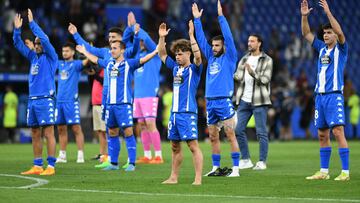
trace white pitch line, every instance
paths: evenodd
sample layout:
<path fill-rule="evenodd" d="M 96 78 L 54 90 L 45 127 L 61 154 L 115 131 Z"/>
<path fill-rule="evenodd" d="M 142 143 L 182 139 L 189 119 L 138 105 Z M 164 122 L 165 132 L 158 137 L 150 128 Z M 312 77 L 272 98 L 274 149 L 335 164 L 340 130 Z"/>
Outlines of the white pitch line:
<path fill-rule="evenodd" d="M 78 189 L 56 188 L 31 188 L 34 190 L 58 191 L 71 192 L 97 193 L 117 194 L 132 195 L 154 196 L 158 196 L 193 197 L 203 197 L 218 198 L 241 199 L 248 199 L 271 200 L 281 200 L 304 201 L 315 201 L 336 202 L 360 202 L 360 200 L 352 199 L 333 199 L 317 198 L 283 197 L 249 196 L 224 195 L 199 194 L 191 194 L 169 193 L 157 193 L 135 192 L 122 191 L 100 190 L 96 190 Z M 0 188 L 7 189 L 23 189 L 25 188 L 15 187 L 0 187 Z"/>
<path fill-rule="evenodd" d="M 30 177 L 17 175 L 4 174 L 0 174 L 0 176 L 11 177 L 13 177 L 18 178 L 31 180 L 36 181 L 36 183 L 29 185 L 17 187 L 0 187 L 3 188 L 10 188 L 23 189 L 27 189 L 41 186 L 49 183 L 49 181 L 44 179 Z"/>

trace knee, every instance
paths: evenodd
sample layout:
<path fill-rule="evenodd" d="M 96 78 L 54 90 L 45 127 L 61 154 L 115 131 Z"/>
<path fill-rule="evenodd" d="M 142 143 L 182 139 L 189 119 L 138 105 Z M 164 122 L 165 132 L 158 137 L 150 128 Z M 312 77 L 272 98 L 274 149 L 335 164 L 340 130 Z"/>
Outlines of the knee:
<path fill-rule="evenodd" d="M 178 144 L 174 143 L 173 142 L 171 148 L 173 153 L 176 153 L 174 154 L 180 153 L 180 146 Z"/>

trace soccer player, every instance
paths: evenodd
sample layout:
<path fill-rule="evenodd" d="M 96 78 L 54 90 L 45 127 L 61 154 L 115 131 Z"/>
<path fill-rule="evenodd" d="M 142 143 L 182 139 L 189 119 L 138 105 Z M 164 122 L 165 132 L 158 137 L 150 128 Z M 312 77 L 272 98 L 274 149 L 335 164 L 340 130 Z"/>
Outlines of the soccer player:
<path fill-rule="evenodd" d="M 161 64 L 161 59 L 157 56 L 156 56 L 136 70 L 134 74 L 134 102 L 133 106 L 134 112 L 134 118 L 136 118 L 141 127 L 141 139 L 144 151 L 144 157 L 140 157 L 135 163 L 142 163 L 159 164 L 163 163 L 160 134 L 156 126 L 156 122 L 158 102 L 159 98 L 156 96 L 159 88 L 159 80 Z M 140 43 L 140 49 L 137 57 L 143 57 L 156 49 L 156 44 L 144 30 L 140 29 L 139 33 Z M 128 15 L 128 27 L 124 32 L 123 41 L 127 43 L 129 29 L 131 33 L 132 28 L 137 23 L 134 15 L 131 11 Z M 155 156 L 153 159 L 151 152 L 151 145 L 152 144 L 155 152 Z"/>
<path fill-rule="evenodd" d="M 235 115 L 234 108 L 231 99 L 233 95 L 234 84 L 233 77 L 236 67 L 237 57 L 237 53 L 232 35 L 228 24 L 223 14 L 220 0 L 217 2 L 218 18 L 221 29 L 223 35 L 214 37 L 211 41 L 211 46 L 207 43 L 200 19 L 203 10 L 199 11 L 198 7 L 195 2 L 192 6 L 192 12 L 195 19 L 194 22 L 196 33 L 196 38 L 202 52 L 208 61 L 208 65 L 206 75 L 206 93 L 205 91 L 207 114 L 207 119 L 212 149 L 212 157 L 213 169 L 204 176 L 212 176 L 220 170 L 220 161 L 221 157 L 220 152 L 220 146 L 219 131 L 223 124 L 223 126 L 231 147 L 231 156 L 233 163 L 232 172 L 227 176 L 232 177 L 239 176 L 239 156 L 240 156 L 238 143 L 236 139 L 234 130 L 235 124 L 233 116 Z"/>
<path fill-rule="evenodd" d="M 268 106 L 271 105 L 270 94 L 270 81 L 272 76 L 273 64 L 271 57 L 261 50 L 263 42 L 261 37 L 256 34 L 251 34 L 248 39 L 248 52 L 240 61 L 236 72 L 234 75 L 235 80 L 239 81 L 239 84 L 236 95 L 236 104 L 238 105 L 237 112 L 238 123 L 236 126 L 236 134 L 242 158 L 239 163 L 239 169 L 244 169 L 253 167 L 250 157 L 246 132 L 246 127 L 252 115 L 254 115 L 255 121 L 256 132 L 259 142 L 259 151 L 260 153 L 259 160 L 253 169 L 256 170 L 264 170 L 267 168 L 266 163 L 268 152 L 268 143 L 269 141 L 266 123 L 267 119 Z"/>
<path fill-rule="evenodd" d="M 19 14 L 16 14 L 14 22 L 14 34 L 13 36 L 14 44 L 18 51 L 31 62 L 31 66 L 29 74 L 29 96 L 27 112 L 27 124 L 31 129 L 33 150 L 34 156 L 33 166 L 30 170 L 20 173 L 23 175 L 55 175 L 55 161 L 56 163 L 55 152 L 56 142 L 54 134 L 54 125 L 55 121 L 54 116 L 55 95 L 56 91 L 55 86 L 55 74 L 58 57 L 47 36 L 33 19 L 32 11 L 28 8 L 28 19 L 30 28 L 36 37 L 34 44 L 34 50 L 31 50 L 26 46 L 21 38 L 21 29 L 23 20 Z M 48 156 L 47 158 L 48 164 L 47 169 L 43 169 L 42 149 L 43 143 L 42 144 L 41 130 L 46 139 Z"/>
<path fill-rule="evenodd" d="M 68 30 L 73 36 L 76 43 L 80 45 L 84 45 L 87 51 L 96 56 L 105 60 L 109 60 L 111 57 L 111 53 L 109 47 L 100 48 L 94 47 L 84 40 L 77 31 L 76 26 L 70 23 L 68 29 Z M 108 91 L 108 76 L 107 69 L 105 69 L 104 76 L 103 86 L 102 111 L 103 109 L 102 119 L 105 120 L 105 115 L 106 103 Z M 108 39 L 110 47 L 112 41 L 118 40 L 122 40 L 122 35 L 123 33 L 121 29 L 117 27 L 112 27 L 109 30 Z M 132 58 L 137 54 L 139 47 L 139 41 L 135 41 L 132 47 L 127 47 L 124 54 L 124 58 Z M 110 165 L 108 159 L 101 164 L 94 166 L 98 168 L 102 168 L 106 167 Z M 100 136 L 98 139 L 105 139 L 102 141 L 100 140 L 100 144 L 102 143 L 106 143 L 106 138 Z M 108 128 L 107 130 L 106 128 L 108 141 L 109 142 Z M 112 149 L 108 147 L 109 155 Z M 100 146 L 101 149 L 106 146 Z M 132 149 L 128 149 L 128 151 Z"/>
<path fill-rule="evenodd" d="M 109 148 L 112 148 L 110 156 L 111 160 L 111 164 L 102 170 L 119 170 L 118 162 L 118 158 L 120 150 L 119 135 L 119 128 L 121 127 L 124 132 L 129 158 L 129 164 L 125 171 L 135 171 L 136 151 L 136 141 L 133 132 L 132 102 L 133 102 L 131 85 L 134 71 L 157 54 L 157 50 L 155 50 L 151 53 L 139 59 L 125 59 L 124 55 L 125 49 L 125 43 L 121 41 L 112 41 L 111 46 L 111 52 L 112 58 L 107 60 L 101 59 L 91 54 L 85 50 L 84 46 L 78 46 L 77 50 L 84 54 L 91 61 L 98 64 L 103 67 L 106 67 L 109 79 L 108 90 L 108 95 L 106 103 L 106 124 L 109 129 L 110 138 Z M 134 39 L 135 41 L 139 40 L 137 34 L 139 30 L 139 25 L 135 30 L 135 35 Z"/>
<path fill-rule="evenodd" d="M 201 185 L 202 180 L 203 156 L 197 140 L 198 136 L 197 123 L 197 107 L 196 92 L 200 81 L 202 69 L 202 61 L 200 51 L 194 36 L 194 26 L 191 19 L 189 22 L 189 31 L 190 41 L 185 39 L 180 39 L 173 42 L 171 46 L 171 51 L 175 54 L 176 62 L 167 55 L 165 45 L 165 38 L 170 30 L 167 30 L 165 23 L 162 23 L 159 28 L 159 55 L 164 64 L 170 69 L 172 70 L 174 78 L 173 81 L 173 102 L 171 116 L 168 125 L 168 139 L 171 140 L 172 154 L 172 168 L 170 177 L 162 183 L 165 184 L 177 184 L 178 180 L 180 166 L 183 159 L 181 144 L 181 140 L 186 142 L 193 155 L 193 162 L 195 170 L 195 179 L 192 185 Z M 194 56 L 194 63 L 191 63 L 190 58 L 193 52 Z"/>
<path fill-rule="evenodd" d="M 303 0 L 301 4 L 301 11 L 302 19 L 301 24 L 302 34 L 307 41 L 311 43 L 314 48 L 319 54 L 317 81 L 315 89 L 316 96 L 315 101 L 315 126 L 317 127 L 320 146 L 320 170 L 313 175 L 305 178 L 309 180 L 329 179 L 329 163 L 332 149 L 330 143 L 330 130 L 331 130 L 338 144 L 338 150 L 342 166 L 342 170 L 339 176 L 334 179 L 337 181 L 345 181 L 350 180 L 349 169 L 349 148 L 344 133 L 345 118 L 344 109 L 344 98 L 342 93 L 344 85 L 343 79 L 344 77 L 343 73 L 347 59 L 348 53 L 348 45 L 346 42 L 345 37 L 340 25 L 332 14 L 326 0 L 320 0 L 318 4 L 322 7 L 330 22 L 322 27 L 324 41 L 319 40 L 311 33 L 308 21 L 308 16 L 312 9 L 308 7 L 308 0 Z"/>
<path fill-rule="evenodd" d="M 70 126 L 75 136 L 76 143 L 78 148 L 77 159 L 76 163 L 84 163 L 84 155 L 83 151 L 84 145 L 84 136 L 81 128 L 80 121 L 80 109 L 78 93 L 78 84 L 81 72 L 84 66 L 87 65 L 88 61 L 87 59 L 83 60 L 74 60 L 75 50 L 75 46 L 71 43 L 65 43 L 62 48 L 62 55 L 64 60 L 59 60 L 58 65 L 58 75 L 59 73 L 58 83 L 57 100 L 56 104 L 55 117 L 59 135 L 59 140 L 60 148 L 59 155 L 56 162 L 59 163 L 67 163 L 66 154 L 66 148 L 68 141 L 68 133 L 67 126 Z"/>

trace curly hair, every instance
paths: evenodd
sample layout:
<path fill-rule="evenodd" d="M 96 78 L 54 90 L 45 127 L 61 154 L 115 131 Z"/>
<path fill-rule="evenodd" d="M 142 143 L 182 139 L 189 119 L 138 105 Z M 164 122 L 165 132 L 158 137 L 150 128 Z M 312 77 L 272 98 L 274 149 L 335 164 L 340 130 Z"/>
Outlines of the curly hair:
<path fill-rule="evenodd" d="M 173 54 L 177 53 L 175 52 L 181 51 L 185 52 L 187 51 L 191 52 L 191 45 L 190 40 L 184 39 L 179 39 L 177 40 L 172 42 L 171 47 L 170 49 Z"/>

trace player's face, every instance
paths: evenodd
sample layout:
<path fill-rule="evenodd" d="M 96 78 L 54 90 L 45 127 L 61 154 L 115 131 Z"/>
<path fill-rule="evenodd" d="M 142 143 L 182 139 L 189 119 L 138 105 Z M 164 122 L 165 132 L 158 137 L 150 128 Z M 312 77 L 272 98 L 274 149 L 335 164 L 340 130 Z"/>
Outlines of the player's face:
<path fill-rule="evenodd" d="M 111 54 L 114 59 L 117 59 L 118 58 L 124 53 L 124 49 L 120 48 L 120 43 L 116 42 L 118 43 L 112 43 L 111 46 Z"/>
<path fill-rule="evenodd" d="M 73 58 L 73 57 L 75 53 L 75 51 L 69 47 L 63 47 L 62 49 L 62 53 L 63 59 L 68 60 L 72 58 Z"/>
<path fill-rule="evenodd" d="M 253 36 L 250 36 L 248 39 L 248 51 L 250 52 L 254 52 L 259 50 L 261 44 L 258 40 L 257 37 Z"/>
<path fill-rule="evenodd" d="M 191 53 L 189 51 L 185 51 L 185 52 L 181 50 L 177 50 L 175 54 L 175 58 L 177 63 L 181 66 L 185 65 L 186 64 L 190 61 L 190 57 Z"/>
<path fill-rule="evenodd" d="M 337 39 L 337 36 L 332 29 L 324 29 L 323 32 L 324 32 L 323 36 L 325 44 L 328 45 L 335 43 L 336 43 Z"/>
<path fill-rule="evenodd" d="M 120 41 L 122 40 L 122 36 L 119 34 L 114 32 L 110 32 L 108 36 L 108 40 L 110 45 L 113 41 Z"/>
<path fill-rule="evenodd" d="M 36 38 L 34 42 L 35 53 L 36 52 L 38 54 L 43 52 L 43 48 L 40 42 L 40 39 L 38 38 Z"/>
<path fill-rule="evenodd" d="M 34 50 L 35 49 L 34 44 L 31 40 L 27 39 L 25 39 L 25 44 L 30 50 Z"/>
<path fill-rule="evenodd" d="M 223 46 L 223 41 L 221 40 L 213 40 L 212 43 L 212 49 L 214 56 L 218 57 L 222 55 L 224 51 Z"/>

